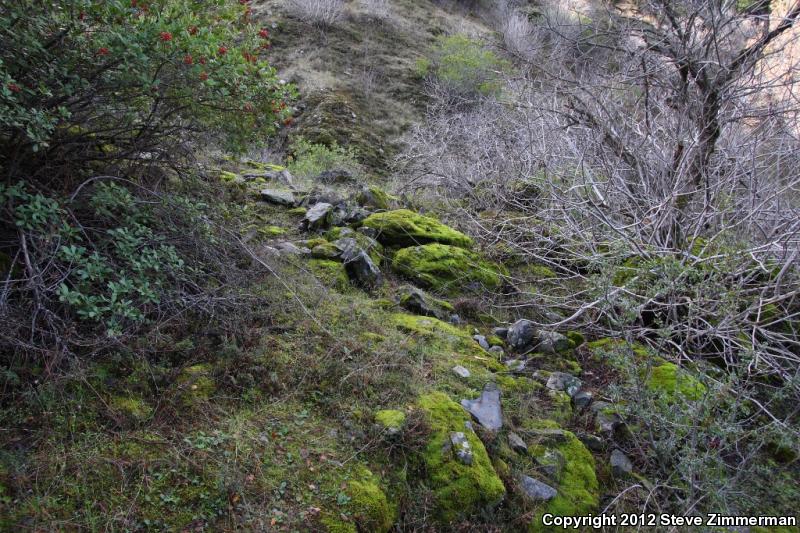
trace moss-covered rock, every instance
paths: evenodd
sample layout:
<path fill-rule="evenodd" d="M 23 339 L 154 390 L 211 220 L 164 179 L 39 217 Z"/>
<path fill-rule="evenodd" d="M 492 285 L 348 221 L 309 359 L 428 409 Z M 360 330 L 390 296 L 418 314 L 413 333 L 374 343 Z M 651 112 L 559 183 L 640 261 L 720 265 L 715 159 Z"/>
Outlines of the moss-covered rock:
<path fill-rule="evenodd" d="M 542 515 L 547 513 L 559 516 L 568 516 L 585 515 L 595 512 L 599 503 L 599 488 L 595 470 L 595 462 L 593 456 L 579 439 L 572 433 L 568 431 L 563 431 L 563 438 L 557 446 L 552 447 L 553 451 L 558 453 L 564 460 L 563 467 L 560 471 L 557 496 L 544 506 L 531 524 L 529 530 L 534 532 L 556 530 L 542 525 Z"/>
<path fill-rule="evenodd" d="M 496 505 L 505 497 L 505 487 L 495 471 L 483 444 L 476 434 L 467 427 L 468 416 L 462 407 L 443 393 L 435 392 L 421 397 L 417 403 L 426 415 L 432 431 L 430 439 L 422 453 L 422 458 L 428 478 L 427 482 L 434 493 L 438 520 L 445 524 L 466 516 L 478 513 L 482 510 Z M 472 463 L 468 465 L 462 463 L 448 447 L 451 432 L 463 432 L 468 442 L 473 455 Z"/>
<path fill-rule="evenodd" d="M 454 246 L 439 244 L 429 244 L 398 250 L 391 265 L 395 271 L 417 282 L 437 291 L 452 293 L 462 292 L 467 289 L 478 289 L 495 290 L 502 285 L 505 272 L 502 267 L 484 259 L 477 253 Z"/>
<path fill-rule="evenodd" d="M 339 290 L 344 290 L 350 287 L 349 278 L 343 264 L 337 261 L 329 259 L 312 259 L 307 263 L 311 272 L 320 282 L 329 287 Z"/>
<path fill-rule="evenodd" d="M 361 206 L 384 210 L 389 210 L 399 202 L 398 198 L 389 194 L 377 186 L 369 186 L 360 190 L 356 197 L 357 203 Z"/>
<path fill-rule="evenodd" d="M 661 392 L 668 401 L 674 401 L 676 393 L 690 400 L 697 400 L 705 394 L 707 388 L 701 382 L 687 371 L 670 362 L 665 362 L 652 368 L 647 381 L 647 386 L 649 390 Z"/>
<path fill-rule="evenodd" d="M 469 247 L 473 244 L 471 238 L 431 217 L 425 216 L 406 209 L 396 210 L 373 214 L 363 221 L 363 225 L 378 231 L 378 241 L 384 244 L 397 247 L 413 246 L 419 244 L 438 243 L 462 247 Z"/>
<path fill-rule="evenodd" d="M 311 250 L 312 257 L 319 259 L 337 259 L 341 255 L 341 251 L 332 243 L 326 241 L 313 247 Z"/>
<path fill-rule="evenodd" d="M 365 468 L 357 480 L 349 481 L 346 492 L 351 499 L 347 507 L 352 514 L 354 522 L 358 525 L 360 531 L 372 531 L 382 533 L 390 530 L 395 520 L 397 512 L 396 508 L 390 504 L 376 477 Z"/>

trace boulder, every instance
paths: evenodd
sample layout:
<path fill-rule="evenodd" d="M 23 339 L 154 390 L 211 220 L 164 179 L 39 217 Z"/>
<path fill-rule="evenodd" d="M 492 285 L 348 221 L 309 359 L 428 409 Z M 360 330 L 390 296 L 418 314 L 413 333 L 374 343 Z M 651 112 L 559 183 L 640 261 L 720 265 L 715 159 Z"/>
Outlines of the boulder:
<path fill-rule="evenodd" d="M 484 388 L 484 390 L 479 398 L 474 400 L 461 399 L 461 404 L 473 417 L 481 426 L 490 431 L 497 431 L 502 428 L 503 423 L 500 399 L 500 391 L 494 383 L 488 383 Z"/>
<path fill-rule="evenodd" d="M 389 210 L 392 206 L 397 204 L 398 198 L 390 195 L 378 187 L 374 186 L 367 187 L 362 187 L 356 196 L 356 202 L 361 206 L 376 209 L 385 210 Z"/>
<path fill-rule="evenodd" d="M 415 314 L 425 316 L 431 316 L 443 320 L 447 320 L 453 313 L 454 309 L 452 305 L 445 301 L 435 298 L 418 288 L 406 285 L 400 289 L 399 304 L 405 309 Z"/>
<path fill-rule="evenodd" d="M 427 477 L 426 481 L 433 494 L 434 506 L 432 520 L 438 522 L 443 528 L 464 517 L 490 509 L 502 501 L 505 495 L 505 486 L 495 471 L 483 444 L 476 434 L 468 427 L 468 416 L 460 406 L 443 393 L 435 392 L 422 396 L 418 401 L 418 405 L 426 417 L 431 430 L 429 439 L 421 454 Z M 463 434 L 472 454 L 471 464 L 465 464 L 452 451 L 453 443 L 450 435 L 454 432 Z"/>
<path fill-rule="evenodd" d="M 303 222 L 305 228 L 310 231 L 324 229 L 331 225 L 331 215 L 333 207 L 330 203 L 320 202 L 309 208 L 304 217 Z"/>
<path fill-rule="evenodd" d="M 265 201 L 273 204 L 291 207 L 295 205 L 296 200 L 293 192 L 284 190 L 272 189 L 262 189 L 260 192 L 260 198 Z"/>
<path fill-rule="evenodd" d="M 420 246 L 405 248 L 397 252 L 392 263 L 392 268 L 398 273 L 426 287 L 445 293 L 458 293 L 467 290 L 496 290 L 502 285 L 505 272 L 503 268 L 482 258 L 479 254 L 459 247 L 440 244 L 429 244 Z"/>
<path fill-rule="evenodd" d="M 536 348 L 537 351 L 549 354 L 553 354 L 566 351 L 572 349 L 575 345 L 566 336 L 554 331 L 550 331 L 540 330 L 538 337 L 539 342 Z"/>
<path fill-rule="evenodd" d="M 344 264 L 348 276 L 357 284 L 365 288 L 376 288 L 383 284 L 383 276 L 380 270 L 365 251 L 359 250 L 345 257 Z"/>
<path fill-rule="evenodd" d="M 538 331 L 532 321 L 524 319 L 520 319 L 510 326 L 507 332 L 506 341 L 511 348 L 518 351 L 524 351 L 533 347 L 538 338 Z"/>
<path fill-rule="evenodd" d="M 436 219 L 422 215 L 406 209 L 374 213 L 362 222 L 364 226 L 375 229 L 378 233 L 378 240 L 383 244 L 398 247 L 405 247 L 430 243 L 438 243 L 462 247 L 471 247 L 472 239 L 460 232 L 443 224 Z"/>

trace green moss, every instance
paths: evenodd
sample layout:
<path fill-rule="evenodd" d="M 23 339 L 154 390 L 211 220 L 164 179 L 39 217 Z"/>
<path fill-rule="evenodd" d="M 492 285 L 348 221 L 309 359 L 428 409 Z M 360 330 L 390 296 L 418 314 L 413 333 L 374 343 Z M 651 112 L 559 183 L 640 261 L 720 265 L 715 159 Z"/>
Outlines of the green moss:
<path fill-rule="evenodd" d="M 113 396 L 108 403 L 111 408 L 138 422 L 148 419 L 152 415 L 153 409 L 142 399 L 135 396 Z"/>
<path fill-rule="evenodd" d="M 496 335 L 491 335 L 487 337 L 487 341 L 490 346 L 498 346 L 502 347 L 505 345 L 505 341 L 503 339 Z"/>
<path fill-rule="evenodd" d="M 199 401 L 206 401 L 213 395 L 216 390 L 216 385 L 212 377 L 213 367 L 208 364 L 198 364 L 183 369 L 177 378 L 176 382 L 180 390 L 184 405 L 191 405 L 195 404 Z"/>
<path fill-rule="evenodd" d="M 430 243 L 438 243 L 469 248 L 472 244 L 472 239 L 460 232 L 443 224 L 436 219 L 422 215 L 406 209 L 373 214 L 363 221 L 363 225 L 374 229 L 379 232 L 378 240 L 385 244 L 399 247 Z"/>
<path fill-rule="evenodd" d="M 403 425 L 405 423 L 406 417 L 405 413 L 399 410 L 386 409 L 388 410 L 381 410 L 376 412 L 374 418 L 377 423 L 387 429 L 400 429 Z"/>
<path fill-rule="evenodd" d="M 462 517 L 477 513 L 500 502 L 505 494 L 505 487 L 495 471 L 483 444 L 474 432 L 466 428 L 468 416 L 462 407 L 443 393 L 435 392 L 421 397 L 418 402 L 419 407 L 425 412 L 432 430 L 432 435 L 422 454 L 430 487 L 434 492 L 439 521 L 449 523 Z M 464 432 L 473 453 L 473 460 L 471 465 L 462 464 L 447 447 L 451 432 Z"/>
<path fill-rule="evenodd" d="M 667 400 L 674 400 L 675 394 L 677 393 L 690 400 L 697 400 L 705 394 L 706 388 L 703 384 L 685 370 L 681 369 L 673 363 L 666 362 L 651 369 L 647 384 L 648 389 L 664 393 Z"/>
<path fill-rule="evenodd" d="M 306 248 L 311 249 L 319 245 L 327 244 L 327 240 L 323 238 L 319 237 L 315 238 L 313 238 L 305 241 L 304 244 Z"/>
<path fill-rule="evenodd" d="M 568 431 L 564 431 L 565 441 L 553 449 L 562 455 L 565 461 L 558 488 L 558 494 L 554 499 L 547 503 L 530 526 L 530 531 L 548 531 L 552 528 L 545 527 L 541 522 L 542 515 L 548 513 L 559 516 L 568 516 L 585 515 L 596 511 L 599 501 L 598 493 L 599 489 L 595 469 L 595 462 L 592 455 L 575 435 Z"/>
<path fill-rule="evenodd" d="M 348 483 L 346 492 L 351 499 L 347 506 L 360 530 L 384 533 L 390 530 L 396 518 L 397 509 L 390 505 L 384 492 L 373 475 L 367 471 L 368 475 L 359 480 L 355 480 Z"/>
<path fill-rule="evenodd" d="M 585 341 L 585 337 L 580 332 L 574 331 L 569 331 L 565 333 L 565 334 L 568 339 L 572 341 L 575 347 L 583 345 Z"/>
<path fill-rule="evenodd" d="M 361 190 L 357 195 L 356 200 L 359 205 L 379 209 L 388 210 L 399 201 L 399 198 L 393 196 L 376 186 L 371 186 Z"/>
<path fill-rule="evenodd" d="M 308 262 L 309 268 L 316 278 L 326 286 L 340 290 L 345 290 L 350 287 L 349 278 L 343 264 L 337 261 L 326 259 L 313 259 Z"/>
<path fill-rule="evenodd" d="M 267 237 L 275 237 L 283 235 L 286 233 L 285 229 L 278 226 L 267 226 L 258 229 L 258 233 Z"/>
<path fill-rule="evenodd" d="M 338 516 L 332 515 L 324 516 L 320 521 L 328 533 L 358 533 L 356 526 L 351 522 L 345 521 Z"/>
<path fill-rule="evenodd" d="M 315 246 L 311 249 L 312 257 L 319 259 L 336 259 L 341 255 L 341 251 L 332 243 L 326 241 L 322 243 Z"/>
<path fill-rule="evenodd" d="M 232 172 L 222 170 L 219 174 L 219 179 L 226 183 L 232 183 L 237 181 L 240 179 L 239 175 Z"/>
<path fill-rule="evenodd" d="M 397 272 L 430 288 L 439 291 L 455 293 L 476 285 L 489 290 L 497 289 L 501 286 L 505 272 L 503 268 L 484 259 L 476 253 L 462 248 L 441 244 L 428 244 L 399 250 L 395 256 L 392 265 Z"/>
<path fill-rule="evenodd" d="M 296 208 L 288 209 L 286 212 L 292 215 L 300 216 L 304 216 L 307 212 L 307 208 L 303 207 L 294 207 Z"/>

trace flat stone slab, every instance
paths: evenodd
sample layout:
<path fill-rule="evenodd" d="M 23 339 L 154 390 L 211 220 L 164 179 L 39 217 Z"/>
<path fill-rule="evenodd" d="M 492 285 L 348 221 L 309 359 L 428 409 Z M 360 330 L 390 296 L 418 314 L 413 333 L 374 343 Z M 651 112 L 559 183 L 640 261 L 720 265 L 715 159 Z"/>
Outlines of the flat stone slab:
<path fill-rule="evenodd" d="M 491 431 L 497 431 L 502 428 L 503 423 L 502 418 L 502 412 L 500 400 L 500 391 L 495 384 L 490 383 L 486 385 L 480 397 L 475 400 L 470 400 L 462 399 L 461 404 L 477 421 L 483 427 Z"/>
<path fill-rule="evenodd" d="M 522 475 L 520 478 L 520 486 L 526 497 L 534 501 L 548 501 L 552 499 L 557 495 L 557 491 L 552 487 L 527 475 Z"/>
<path fill-rule="evenodd" d="M 290 191 L 275 189 L 262 189 L 260 192 L 261 199 L 267 202 L 279 205 L 288 206 L 290 207 L 295 205 L 295 199 L 294 194 Z"/>

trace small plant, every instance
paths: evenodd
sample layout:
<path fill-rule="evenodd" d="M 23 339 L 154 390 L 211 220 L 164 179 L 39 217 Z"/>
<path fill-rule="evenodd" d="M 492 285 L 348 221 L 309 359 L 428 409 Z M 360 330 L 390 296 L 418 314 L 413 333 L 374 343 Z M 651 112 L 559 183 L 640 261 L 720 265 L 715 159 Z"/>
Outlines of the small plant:
<path fill-rule="evenodd" d="M 335 142 L 330 146 L 311 143 L 300 137 L 291 144 L 291 155 L 287 167 L 293 175 L 303 178 L 310 178 L 318 175 L 322 172 L 329 170 L 346 170 L 357 174 L 362 170 L 357 160 L 357 154 L 352 147 L 341 147 Z"/>
<path fill-rule="evenodd" d="M 510 65 L 478 41 L 461 34 L 439 38 L 429 59 L 417 62 L 417 74 L 426 74 L 434 77 L 441 87 L 457 96 L 468 97 L 497 95 L 501 92 L 502 83 L 499 78 L 503 72 L 509 69 Z"/>
<path fill-rule="evenodd" d="M 329 27 L 333 26 L 341 20 L 344 15 L 345 3 L 341 0 L 290 0 L 289 4 L 289 8 L 292 14 L 304 22 L 308 24 L 320 27 Z"/>

